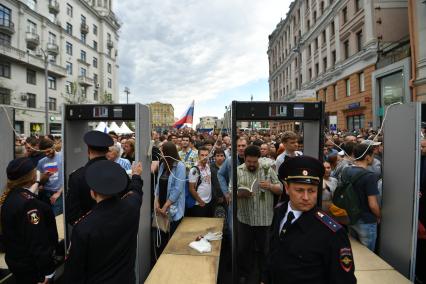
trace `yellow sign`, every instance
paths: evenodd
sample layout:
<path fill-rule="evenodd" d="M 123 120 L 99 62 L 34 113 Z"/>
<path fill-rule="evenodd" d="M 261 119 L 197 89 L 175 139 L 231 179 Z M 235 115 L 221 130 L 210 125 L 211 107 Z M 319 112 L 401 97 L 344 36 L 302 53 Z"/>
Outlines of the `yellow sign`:
<path fill-rule="evenodd" d="M 31 128 L 31 132 L 41 132 L 43 127 L 42 124 L 38 123 L 31 123 L 30 128 Z"/>

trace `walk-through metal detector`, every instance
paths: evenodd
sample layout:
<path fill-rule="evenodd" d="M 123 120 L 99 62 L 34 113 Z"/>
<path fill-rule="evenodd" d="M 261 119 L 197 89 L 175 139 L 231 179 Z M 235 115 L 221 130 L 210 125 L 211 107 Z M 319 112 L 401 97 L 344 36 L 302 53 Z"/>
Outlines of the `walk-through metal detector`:
<path fill-rule="evenodd" d="M 0 131 L 5 139 L 2 139 L 2 147 L 0 147 L 0 195 L 3 193 L 7 182 L 6 169 L 8 164 L 14 157 L 15 134 L 13 129 L 14 125 L 15 117 L 14 118 L 15 113 L 13 108 L 8 106 L 0 105 Z"/>
<path fill-rule="evenodd" d="M 90 128 L 88 122 L 111 121 L 119 122 L 122 121 L 134 121 L 135 125 L 135 160 L 142 162 L 143 169 L 142 178 L 144 182 L 143 191 L 143 202 L 140 214 L 136 268 L 135 267 L 137 283 L 143 283 L 150 271 L 151 241 L 151 193 L 150 184 L 151 180 L 150 173 L 151 158 L 150 156 L 151 126 L 150 115 L 148 107 L 137 103 L 138 104 L 108 105 L 65 105 L 63 113 L 63 150 L 64 187 L 66 195 L 68 177 L 72 172 L 86 164 L 88 160 L 87 153 L 87 147 L 83 140 L 84 135 Z M 69 236 L 68 226 L 64 226 L 67 228 L 65 236 L 67 244 Z M 65 223 L 66 208 L 64 204 L 64 225 Z"/>
<path fill-rule="evenodd" d="M 421 103 L 408 103 L 404 104 L 391 106 L 387 111 L 387 115 L 384 126 L 383 181 L 382 214 L 379 241 L 380 239 L 379 255 L 397 270 L 412 281 L 414 280 L 416 256 L 420 178 L 420 159 Z"/>
<path fill-rule="evenodd" d="M 237 122 L 250 121 L 254 122 L 263 121 L 296 121 L 303 122 L 304 155 L 311 156 L 322 160 L 323 156 L 324 134 L 324 104 L 321 102 L 245 102 L 233 101 L 231 114 L 232 120 L 232 180 L 237 181 L 237 174 L 236 170 L 237 166 Z M 238 283 L 238 262 L 237 257 L 238 253 L 237 206 L 237 182 L 233 182 L 232 200 L 232 265 L 233 283 Z M 318 202 L 321 203 L 321 192 L 322 186 L 319 184 L 319 191 Z"/>

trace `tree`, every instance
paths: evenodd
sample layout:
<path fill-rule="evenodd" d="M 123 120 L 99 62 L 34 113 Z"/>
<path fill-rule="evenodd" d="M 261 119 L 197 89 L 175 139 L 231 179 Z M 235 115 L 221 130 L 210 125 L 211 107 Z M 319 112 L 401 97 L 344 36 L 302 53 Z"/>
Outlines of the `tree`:
<path fill-rule="evenodd" d="M 64 95 L 62 92 L 61 94 L 64 99 L 66 104 L 81 104 L 86 102 L 87 101 L 87 97 L 83 95 L 81 91 L 79 93 L 78 90 L 78 83 L 76 82 L 72 82 L 70 85 L 70 90 Z"/>
<path fill-rule="evenodd" d="M 102 104 L 112 104 L 114 103 L 112 99 L 112 94 L 105 91 L 104 93 L 100 95 L 100 100 L 98 101 Z"/>

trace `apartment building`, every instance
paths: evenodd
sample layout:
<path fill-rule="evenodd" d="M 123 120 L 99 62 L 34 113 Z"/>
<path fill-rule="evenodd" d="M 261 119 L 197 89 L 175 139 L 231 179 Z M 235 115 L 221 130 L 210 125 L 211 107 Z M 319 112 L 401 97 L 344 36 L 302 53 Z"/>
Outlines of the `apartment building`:
<path fill-rule="evenodd" d="M 152 128 L 159 131 L 171 128 L 175 121 L 174 114 L 174 109 L 173 105 L 165 103 L 157 102 L 152 103 L 148 104 L 149 109 L 150 109 Z"/>
<path fill-rule="evenodd" d="M 407 10 L 407 1 L 334 0 L 297 0 L 292 2 L 287 17 L 280 22 L 270 36 L 268 49 L 270 101 L 284 101 L 297 100 L 298 91 L 315 91 L 317 100 L 324 101 L 328 127 L 332 130 L 357 130 L 361 128 L 374 127 L 378 125 L 387 102 L 396 98 L 388 98 L 396 92 L 403 92 L 405 87 L 398 83 L 397 77 L 407 71 L 405 58 L 410 55 L 406 53 L 409 45 Z M 274 123 L 271 128 L 277 130 L 283 130 L 289 125 Z M 376 70 L 383 68 L 387 70 Z M 392 79 L 387 77 L 393 75 Z"/>
<path fill-rule="evenodd" d="M 3 0 L 0 5 L 0 104 L 11 105 L 15 108 L 15 128 L 17 132 L 27 134 L 44 134 L 46 129 L 45 116 L 46 104 L 48 109 L 48 133 L 59 133 L 62 121 L 60 107 L 63 103 L 107 103 L 118 101 L 118 33 L 121 23 L 112 11 L 112 0 Z M 45 98 L 45 82 L 47 82 L 47 102 Z M 47 81 L 45 74 L 47 68 Z"/>

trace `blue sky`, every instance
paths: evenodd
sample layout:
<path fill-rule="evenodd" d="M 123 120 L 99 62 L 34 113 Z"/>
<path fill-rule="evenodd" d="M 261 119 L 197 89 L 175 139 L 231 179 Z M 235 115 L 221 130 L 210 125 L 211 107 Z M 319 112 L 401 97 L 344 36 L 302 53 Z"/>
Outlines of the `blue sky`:
<path fill-rule="evenodd" d="M 234 100 L 249 100 L 252 93 L 255 100 L 268 100 L 268 60 L 267 56 L 268 36 L 274 29 L 278 22 L 285 16 L 291 1 L 275 0 L 217 0 L 211 1 L 189 0 L 164 0 L 160 1 L 144 0 L 115 0 L 115 11 L 124 24 L 120 31 L 119 54 L 119 89 L 121 102 L 125 101 L 123 90 L 125 86 L 130 88 L 129 102 L 149 103 L 156 101 L 172 103 L 175 109 L 175 117 L 180 117 L 193 99 L 195 100 L 195 123 L 200 116 L 209 115 L 223 117 L 224 107 Z"/>

